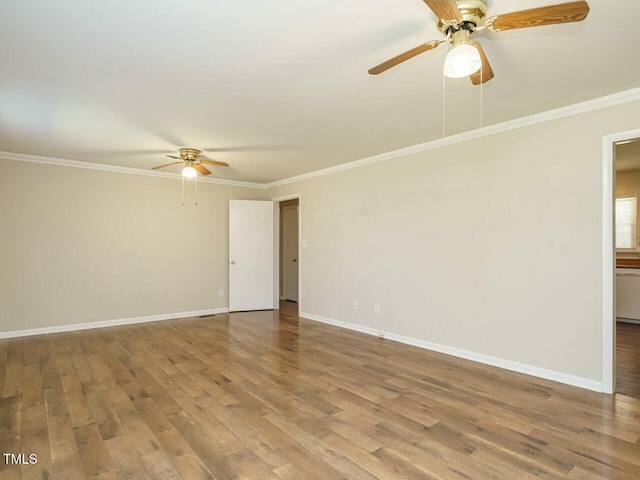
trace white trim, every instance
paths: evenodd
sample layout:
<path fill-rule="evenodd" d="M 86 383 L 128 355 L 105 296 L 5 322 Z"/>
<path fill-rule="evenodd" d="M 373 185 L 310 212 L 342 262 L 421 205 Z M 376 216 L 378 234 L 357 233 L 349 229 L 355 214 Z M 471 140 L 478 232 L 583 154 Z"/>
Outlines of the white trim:
<path fill-rule="evenodd" d="M 318 315 L 300 311 L 299 313 L 299 317 L 343 328 L 375 336 L 384 337 L 385 332 L 372 328 L 348 322 L 341 321 Z"/>
<path fill-rule="evenodd" d="M 102 321 L 72 324 L 12 331 L 0 332 L 0 339 L 12 338 L 37 335 L 101 328 L 125 325 L 152 322 L 175 319 L 204 316 L 224 313 L 228 313 L 228 307 L 193 311 L 167 314 L 162 314 L 128 318 Z"/>
<path fill-rule="evenodd" d="M 280 226 L 281 222 L 280 215 L 280 209 L 279 202 L 273 200 L 274 208 L 274 309 L 279 309 L 279 301 L 283 299 L 280 294 L 280 238 L 281 232 Z"/>
<path fill-rule="evenodd" d="M 615 370 L 616 366 L 615 357 L 616 319 L 615 304 L 615 248 L 614 233 L 615 229 L 614 220 L 615 182 L 615 144 L 629 140 L 640 138 L 640 129 L 606 135 L 602 139 L 602 272 L 602 392 L 610 394 L 615 393 Z"/>
<path fill-rule="evenodd" d="M 465 132 L 448 137 L 438 139 L 357 160 L 312 172 L 265 184 L 266 188 L 271 188 L 359 167 L 395 158 L 400 157 L 478 138 L 543 123 L 593 111 L 633 101 L 640 100 L 640 88 L 635 88 L 571 105 L 519 118 Z"/>
<path fill-rule="evenodd" d="M 272 201 L 277 202 L 281 202 L 295 199 L 299 199 L 301 195 L 300 193 L 296 193 L 294 194 L 290 194 L 278 197 L 271 198 Z"/>
<path fill-rule="evenodd" d="M 351 323 L 340 321 L 309 313 L 299 312 L 300 317 L 367 334 L 382 337 L 387 339 L 441 353 L 512 371 L 566 384 L 598 392 L 602 392 L 602 384 L 597 381 L 560 372 L 504 359 L 422 340 L 375 329 Z"/>
<path fill-rule="evenodd" d="M 586 101 L 476 129 L 451 136 L 437 139 L 326 168 L 287 178 L 267 183 L 257 183 L 201 177 L 199 181 L 259 189 L 268 189 L 363 166 L 379 162 L 470 140 L 585 113 L 629 102 L 640 100 L 640 88 L 635 88 Z M 179 179 L 181 175 L 166 172 L 90 162 L 39 156 L 0 151 L 0 158 L 10 160 L 31 162 L 132 174 Z"/>
<path fill-rule="evenodd" d="M 303 298 L 303 285 L 302 281 L 303 275 L 303 267 L 304 263 L 303 259 L 302 240 L 303 239 L 302 234 L 303 231 L 302 226 L 303 222 L 302 215 L 302 211 L 303 199 L 301 194 L 298 198 L 298 266 L 298 302 L 297 300 L 298 311 L 304 307 L 302 302 Z"/>
<path fill-rule="evenodd" d="M 160 171 L 106 164 L 50 157 L 32 155 L 0 151 L 0 158 L 6 160 L 17 161 L 78 168 L 111 172 L 137 175 L 182 180 L 181 174 Z M 218 184 L 251 188 L 262 189 L 266 188 L 264 184 L 215 178 L 199 176 L 198 182 Z"/>
<path fill-rule="evenodd" d="M 603 139 L 602 186 L 602 312 L 602 384 L 604 393 L 612 394 L 615 390 L 615 364 L 614 357 L 615 353 L 613 332 L 615 327 L 615 304 L 614 300 L 615 288 L 615 268 L 614 261 L 615 255 L 614 232 L 614 144 L 606 135 Z"/>

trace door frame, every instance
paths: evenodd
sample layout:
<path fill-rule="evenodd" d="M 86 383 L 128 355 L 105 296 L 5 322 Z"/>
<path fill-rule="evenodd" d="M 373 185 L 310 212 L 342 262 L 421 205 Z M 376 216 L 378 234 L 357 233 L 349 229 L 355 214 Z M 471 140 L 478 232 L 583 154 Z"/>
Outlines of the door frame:
<path fill-rule="evenodd" d="M 303 285 L 302 278 L 303 266 L 302 243 L 302 206 L 303 202 L 301 193 L 296 193 L 272 198 L 271 199 L 274 203 L 275 214 L 274 217 L 274 233 L 275 231 L 274 245 L 274 305 L 279 305 L 280 299 L 280 244 L 281 240 L 280 223 L 280 202 L 294 199 L 298 199 L 298 292 L 298 311 L 303 311 Z"/>
<path fill-rule="evenodd" d="M 614 216 L 615 194 L 615 148 L 617 143 L 630 140 L 640 139 L 640 129 L 616 133 L 603 136 L 602 145 L 602 296 L 602 392 L 612 395 L 615 391 L 616 365 L 615 276 L 615 221 Z"/>

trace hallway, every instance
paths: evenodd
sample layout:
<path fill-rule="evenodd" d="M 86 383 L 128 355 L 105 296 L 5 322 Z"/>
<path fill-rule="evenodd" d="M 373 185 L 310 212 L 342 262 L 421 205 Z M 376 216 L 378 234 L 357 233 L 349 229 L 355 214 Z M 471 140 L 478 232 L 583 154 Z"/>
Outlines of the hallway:
<path fill-rule="evenodd" d="M 640 325 L 628 323 L 618 322 L 617 327 L 616 386 L 616 392 L 638 398 L 640 398 Z"/>

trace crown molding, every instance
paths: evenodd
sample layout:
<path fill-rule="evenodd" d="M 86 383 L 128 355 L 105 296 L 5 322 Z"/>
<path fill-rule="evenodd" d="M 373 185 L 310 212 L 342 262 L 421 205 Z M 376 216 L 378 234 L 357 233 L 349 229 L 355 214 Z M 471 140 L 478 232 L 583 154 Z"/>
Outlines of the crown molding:
<path fill-rule="evenodd" d="M 640 87 L 586 101 L 476 129 L 379 154 L 299 175 L 267 183 L 258 183 L 203 177 L 199 177 L 199 182 L 259 189 L 269 189 L 376 163 L 475 139 L 594 111 L 622 104 L 640 100 Z M 10 160 L 78 168 L 173 179 L 182 179 L 179 174 L 114 165 L 83 161 L 73 160 L 0 151 L 0 158 Z"/>
<path fill-rule="evenodd" d="M 331 174 L 421 152 L 504 132 L 594 111 L 634 101 L 640 100 L 640 88 L 635 88 L 590 100 L 531 115 L 476 129 L 410 146 L 342 164 L 265 184 L 265 188 L 273 188 L 317 177 Z"/>
<path fill-rule="evenodd" d="M 102 171 L 172 179 L 183 179 L 180 174 L 115 165 L 50 157 L 0 151 L 0 158 L 13 161 L 18 161 L 42 164 Z M 235 186 L 248 188 L 265 189 L 266 185 L 257 183 L 205 177 L 198 177 L 198 182 Z"/>

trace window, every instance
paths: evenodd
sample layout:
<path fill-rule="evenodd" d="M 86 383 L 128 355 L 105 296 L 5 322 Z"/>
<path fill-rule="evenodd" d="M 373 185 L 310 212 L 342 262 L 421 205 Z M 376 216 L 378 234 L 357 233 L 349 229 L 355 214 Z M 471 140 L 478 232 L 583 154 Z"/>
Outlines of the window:
<path fill-rule="evenodd" d="M 616 198 L 615 207 L 616 239 L 616 249 L 630 249 L 635 250 L 636 236 L 636 196 L 629 196 L 627 197 Z"/>

